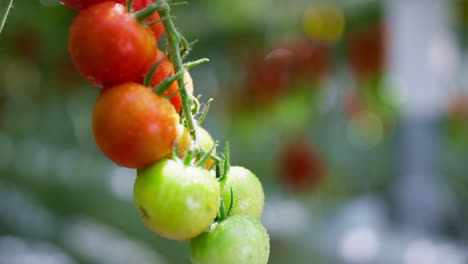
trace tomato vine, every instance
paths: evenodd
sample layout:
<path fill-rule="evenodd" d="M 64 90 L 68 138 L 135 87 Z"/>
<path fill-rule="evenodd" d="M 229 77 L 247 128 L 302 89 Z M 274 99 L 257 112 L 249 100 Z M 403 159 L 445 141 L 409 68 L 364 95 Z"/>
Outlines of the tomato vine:
<path fill-rule="evenodd" d="M 134 187 L 134 197 L 135 203 L 146 226 L 164 238 L 182 241 L 194 240 L 191 254 L 193 263 L 219 263 L 217 258 L 223 258 L 229 263 L 250 263 L 267 264 L 269 252 L 269 237 L 258 219 L 263 209 L 264 201 L 263 188 L 254 174 L 245 168 L 232 166 L 229 161 L 229 143 L 225 144 L 224 153 L 216 154 L 218 143 L 200 126 L 207 115 L 212 98 L 202 105 L 193 95 L 193 83 L 187 69 L 208 61 L 204 58 L 189 62 L 184 62 L 194 43 L 189 43 L 176 27 L 171 14 L 171 6 L 182 3 L 163 0 L 59 0 L 69 7 L 81 10 L 70 28 L 69 49 L 73 62 L 80 73 L 92 83 L 103 88 L 93 110 L 93 131 L 96 142 L 103 153 L 118 165 L 137 169 L 137 177 Z M 244 245 L 242 240 L 232 239 L 234 244 L 229 246 L 230 234 L 215 230 L 217 224 L 243 229 L 242 225 L 254 231 L 253 240 Z M 212 236 L 225 235 L 226 250 L 217 250 L 215 245 L 211 248 L 199 248 L 197 237 L 204 236 L 210 241 Z M 164 31 L 166 32 L 167 54 L 158 49 L 158 41 Z M 258 253 L 239 255 L 237 251 L 243 251 L 245 246 L 250 250 L 255 249 Z M 209 250 L 219 251 L 210 260 Z M 239 231 L 238 239 L 245 236 Z M 232 246 L 234 254 L 228 255 Z"/>

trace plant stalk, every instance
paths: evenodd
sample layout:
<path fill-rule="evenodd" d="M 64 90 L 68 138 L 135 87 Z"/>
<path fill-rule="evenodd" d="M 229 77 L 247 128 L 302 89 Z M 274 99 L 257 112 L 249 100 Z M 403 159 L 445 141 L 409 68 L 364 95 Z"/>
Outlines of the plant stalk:
<path fill-rule="evenodd" d="M 185 67 L 180 52 L 181 39 L 180 34 L 177 30 L 174 24 L 170 15 L 170 7 L 168 3 L 164 0 L 157 0 L 157 2 L 161 8 L 159 12 L 166 31 L 166 34 L 170 50 L 170 58 L 174 66 L 175 72 L 185 71 Z M 191 135 L 193 140 L 196 141 L 197 137 L 195 129 L 195 122 L 191 109 L 192 103 L 192 99 L 187 90 L 183 79 L 183 75 L 176 79 L 178 83 L 182 101 L 182 110 L 186 120 L 186 125 Z"/>

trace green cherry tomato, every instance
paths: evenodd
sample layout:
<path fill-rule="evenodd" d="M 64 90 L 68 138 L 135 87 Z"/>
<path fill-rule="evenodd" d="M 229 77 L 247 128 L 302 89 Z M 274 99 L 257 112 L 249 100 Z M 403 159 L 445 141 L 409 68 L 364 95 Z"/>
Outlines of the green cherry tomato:
<path fill-rule="evenodd" d="M 235 166 L 230 168 L 229 172 L 225 178 L 220 182 L 221 186 L 221 192 L 225 208 L 228 210 L 231 205 L 231 187 L 234 197 L 231 215 L 244 214 L 257 218 L 261 216 L 264 204 L 264 193 L 260 180 L 249 170 L 242 167 Z"/>
<path fill-rule="evenodd" d="M 208 231 L 190 242 L 191 259 L 193 264 L 266 264 L 268 261 L 270 248 L 269 247 L 269 237 L 266 230 L 258 219 L 245 215 L 237 215 L 229 217 L 213 227 Z"/>
<path fill-rule="evenodd" d="M 170 239 L 182 241 L 186 241 L 200 234 L 210 226 L 217 214 L 220 202 L 220 187 L 214 175 L 198 167 L 186 166 L 181 162 L 172 160 L 165 159 L 138 172 L 138 176 L 134 188 L 134 200 L 146 225 L 152 230 L 163 237 Z"/>

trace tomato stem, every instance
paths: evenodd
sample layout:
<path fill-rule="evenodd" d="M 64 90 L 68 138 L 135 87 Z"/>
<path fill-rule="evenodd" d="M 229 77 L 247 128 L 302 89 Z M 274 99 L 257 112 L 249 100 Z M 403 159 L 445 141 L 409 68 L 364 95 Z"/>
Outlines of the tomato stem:
<path fill-rule="evenodd" d="M 215 142 L 212 147 L 209 151 L 204 153 L 204 154 L 195 165 L 195 166 L 199 167 L 205 164 L 206 160 L 210 158 L 211 156 L 211 154 L 216 147 L 217 147 L 218 143 L 219 142 Z"/>
<path fill-rule="evenodd" d="M 171 2 L 170 4 L 171 6 L 184 5 L 188 5 L 188 2 L 186 1 L 182 1 L 178 2 Z"/>
<path fill-rule="evenodd" d="M 229 142 L 226 142 L 225 145 L 225 153 L 222 153 L 221 156 L 223 157 L 223 161 L 222 164 L 220 164 L 222 167 L 222 172 L 219 176 L 218 181 L 222 181 L 227 175 L 229 171 L 231 166 L 229 161 L 230 157 L 230 151 Z"/>
<path fill-rule="evenodd" d="M 185 68 L 191 68 L 198 65 L 203 63 L 205 62 L 209 62 L 209 59 L 207 58 L 203 58 L 201 59 L 200 59 L 196 61 L 189 62 L 184 64 Z"/>
<path fill-rule="evenodd" d="M 132 6 L 133 4 L 133 0 L 127 0 L 126 3 L 126 7 L 128 12 L 131 13 L 133 12 Z"/>
<path fill-rule="evenodd" d="M 234 195 L 232 187 L 231 186 L 230 192 L 231 196 L 230 199 L 230 203 L 229 208 L 226 212 L 226 208 L 224 205 L 224 201 L 222 197 L 221 198 L 220 202 L 220 206 L 217 218 L 215 221 L 216 221 L 219 223 L 223 221 L 229 217 L 229 215 L 230 217 L 232 212 L 234 201 Z"/>
<path fill-rule="evenodd" d="M 184 75 L 184 71 L 180 71 L 175 74 L 176 75 L 169 76 L 163 80 L 160 84 L 153 88 L 153 89 L 157 94 L 161 96 L 163 94 L 167 91 L 174 81 L 178 79 Z M 180 88 L 179 89 L 180 91 Z"/>
<path fill-rule="evenodd" d="M 148 75 L 145 77 L 143 82 L 144 86 L 150 87 L 151 83 L 151 81 L 154 75 L 156 70 L 162 61 L 164 59 L 161 59 L 153 65 Z"/>
<path fill-rule="evenodd" d="M 149 26 L 159 23 L 163 21 L 163 19 L 156 19 L 158 20 L 151 21 L 145 22 L 147 21 L 143 22 L 141 23 L 148 26 Z"/>
<path fill-rule="evenodd" d="M 141 10 L 133 14 L 134 17 L 138 22 L 143 23 L 144 20 L 151 16 L 154 12 L 159 10 L 164 7 L 156 3 L 154 4 L 152 4 Z"/>
<path fill-rule="evenodd" d="M 2 0 L 0 3 L 0 33 L 1 33 L 5 23 L 11 7 L 13 2 L 13 0 Z"/>
<path fill-rule="evenodd" d="M 160 9 L 159 13 L 161 17 L 162 22 L 165 28 L 170 51 L 170 59 L 174 66 L 175 72 L 185 71 L 185 69 L 180 52 L 181 42 L 181 36 L 174 24 L 170 15 L 170 6 L 166 1 L 162 0 L 156 0 Z M 194 141 L 197 141 L 197 137 L 195 129 L 195 122 L 192 112 L 192 108 L 193 98 L 188 92 L 182 75 L 177 78 L 178 83 L 180 91 L 182 102 L 182 111 L 185 117 L 187 127 Z"/>
<path fill-rule="evenodd" d="M 215 99 L 211 98 L 206 102 L 206 103 L 203 108 L 202 111 L 202 112 L 199 118 L 198 119 L 198 123 L 200 126 L 205 119 L 207 115 L 210 108 L 211 102 Z"/>

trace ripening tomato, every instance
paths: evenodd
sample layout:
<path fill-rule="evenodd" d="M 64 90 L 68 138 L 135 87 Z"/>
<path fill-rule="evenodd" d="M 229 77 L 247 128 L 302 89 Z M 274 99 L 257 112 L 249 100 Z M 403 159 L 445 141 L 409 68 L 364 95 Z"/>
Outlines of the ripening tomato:
<path fill-rule="evenodd" d="M 304 137 L 300 137 L 291 141 L 283 150 L 281 154 L 279 163 L 281 180 L 286 187 L 293 191 L 300 192 L 305 192 L 310 190 L 315 187 L 321 182 L 325 175 L 325 166 L 324 162 L 311 143 Z"/>
<path fill-rule="evenodd" d="M 188 130 L 184 126 L 180 125 L 178 129 L 178 135 L 176 139 L 175 144 L 177 145 L 177 149 L 179 157 L 183 159 L 187 154 L 190 148 L 193 143 L 191 136 Z M 198 140 L 200 145 L 203 150 L 207 151 L 213 148 L 214 144 L 214 141 L 210 134 L 203 128 L 199 126 L 196 126 L 196 131 Z M 209 170 L 213 167 L 215 161 L 210 158 L 205 161 L 205 168 Z M 216 148 L 214 148 L 211 154 L 216 156 Z"/>
<path fill-rule="evenodd" d="M 190 242 L 191 259 L 193 264 L 267 264 L 270 250 L 269 239 L 268 233 L 259 220 L 250 216 L 240 214 L 229 217 L 220 223 L 216 224 L 208 231 L 204 233 Z"/>
<path fill-rule="evenodd" d="M 93 83 L 108 86 L 119 84 L 126 82 L 135 80 L 147 74 L 153 63 L 156 55 L 156 43 L 155 38 L 149 28 L 139 23 L 131 14 L 127 12 L 125 6 L 111 2 L 104 2 L 82 10 L 75 19 L 70 29 L 69 44 L 69 50 L 74 65 L 83 76 Z"/>
<path fill-rule="evenodd" d="M 134 190 L 134 197 L 135 203 L 146 225 L 156 233 L 166 238 L 181 241 L 186 241 L 199 235 L 209 227 L 215 218 L 219 209 L 220 199 L 220 187 L 214 175 L 198 167 L 186 166 L 181 162 L 172 160 L 165 159 L 138 172 L 138 176 L 135 183 Z"/>
<path fill-rule="evenodd" d="M 107 157 L 119 165 L 132 168 L 143 168 L 165 157 L 171 153 L 173 144 L 177 133 L 177 125 L 180 118 L 168 100 L 157 95 L 149 88 L 136 83 L 126 83 L 120 85 L 103 89 L 96 103 L 93 114 L 93 130 L 96 143 Z"/>
<path fill-rule="evenodd" d="M 154 63 L 160 62 L 155 71 L 150 84 L 151 87 L 155 87 L 161 83 L 164 79 L 174 74 L 174 69 L 173 65 L 161 50 L 157 50 L 157 54 Z M 169 99 L 174 106 L 177 112 L 180 112 L 182 105 L 182 99 L 179 92 L 173 96 Z M 186 85 L 186 88 L 190 94 L 193 94 L 193 84 L 192 79 L 188 71 L 185 71 L 184 76 L 184 81 Z M 162 96 L 167 96 L 171 95 L 176 92 L 179 88 L 178 84 L 175 80 Z"/>
<path fill-rule="evenodd" d="M 232 215 L 241 214 L 249 215 L 256 218 L 260 217 L 263 210 L 264 202 L 264 194 L 262 186 L 258 178 L 249 170 L 245 168 L 237 166 L 231 167 L 226 177 L 220 182 L 221 186 L 221 192 L 225 208 L 228 210 L 231 206 L 231 188 L 234 195 L 233 200 Z"/>

